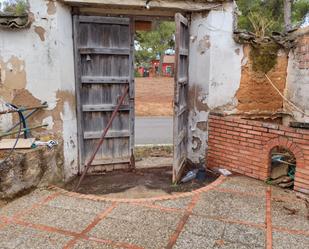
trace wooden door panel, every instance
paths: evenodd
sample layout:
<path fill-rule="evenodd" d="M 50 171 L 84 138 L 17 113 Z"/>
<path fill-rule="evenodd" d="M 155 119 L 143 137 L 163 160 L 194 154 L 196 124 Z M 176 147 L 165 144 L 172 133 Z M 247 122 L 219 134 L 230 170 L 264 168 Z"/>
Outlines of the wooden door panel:
<path fill-rule="evenodd" d="M 189 45 L 189 27 L 188 21 L 185 17 L 180 14 L 176 14 L 175 18 L 176 24 L 176 49 L 175 78 L 175 85 L 174 108 L 174 149 L 173 172 L 173 181 L 177 182 L 181 176 L 182 170 L 187 160 L 188 122 L 188 85 Z"/>
<path fill-rule="evenodd" d="M 74 31 L 76 70 L 78 116 L 80 155 L 81 165 L 84 165 L 90 157 L 98 142 L 119 100 L 125 89 L 129 84 L 129 95 L 125 100 L 111 127 L 106 136 L 106 139 L 96 156 L 94 163 L 96 165 L 108 165 L 121 162 L 129 164 L 131 155 L 133 151 L 134 141 L 134 75 L 133 68 L 134 36 L 132 25 L 133 21 L 128 18 L 81 16 L 74 16 Z"/>

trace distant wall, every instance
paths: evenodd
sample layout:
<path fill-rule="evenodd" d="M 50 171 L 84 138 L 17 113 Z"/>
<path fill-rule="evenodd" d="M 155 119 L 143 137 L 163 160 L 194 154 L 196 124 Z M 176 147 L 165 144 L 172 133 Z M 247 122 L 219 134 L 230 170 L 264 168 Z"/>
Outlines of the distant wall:
<path fill-rule="evenodd" d="M 3 101 L 25 106 L 36 105 L 46 100 L 49 106 L 48 110 L 41 111 L 31 120 L 31 124 L 38 124 L 47 123 L 49 126 L 47 131 L 40 131 L 36 134 L 41 137 L 47 135 L 57 140 L 63 140 L 63 150 L 65 166 L 65 177 L 68 178 L 77 172 L 77 135 L 75 107 L 75 90 L 74 67 L 71 11 L 70 7 L 65 6 L 57 1 L 47 1 L 29 0 L 30 6 L 30 15 L 33 20 L 30 29 L 14 30 L 0 30 L 0 97 Z M 6 130 L 14 121 L 13 115 L 0 116 L 0 130 Z M 4 107 L 0 103 L 0 108 Z"/>

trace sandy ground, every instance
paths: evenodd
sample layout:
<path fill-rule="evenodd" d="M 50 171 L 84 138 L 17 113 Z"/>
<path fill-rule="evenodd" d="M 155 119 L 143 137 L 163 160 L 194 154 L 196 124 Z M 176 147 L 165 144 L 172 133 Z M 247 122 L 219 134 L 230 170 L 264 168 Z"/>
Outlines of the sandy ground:
<path fill-rule="evenodd" d="M 221 249 L 260 249 L 265 248 L 284 249 L 288 248 L 299 249 L 307 249 L 309 242 L 309 229 L 308 212 L 305 201 L 297 196 L 295 192 L 289 192 L 246 177 L 235 176 L 226 178 L 220 178 L 207 187 L 194 192 L 169 196 L 153 199 L 144 199 L 143 201 L 109 200 L 95 196 L 82 196 L 58 190 L 38 190 L 14 201 L 0 209 L 0 248 L 41 249 L 56 249 L 65 248 L 84 249 L 88 248 L 97 249 L 127 248 L 136 249 L 173 249 L 204 249 L 208 248 Z"/>
<path fill-rule="evenodd" d="M 135 104 L 136 108 L 136 116 L 173 116 L 173 105 L 174 83 L 174 79 L 169 77 L 157 77 L 153 78 L 147 77 L 149 78 L 136 78 L 135 81 L 136 86 L 135 93 L 136 100 Z"/>

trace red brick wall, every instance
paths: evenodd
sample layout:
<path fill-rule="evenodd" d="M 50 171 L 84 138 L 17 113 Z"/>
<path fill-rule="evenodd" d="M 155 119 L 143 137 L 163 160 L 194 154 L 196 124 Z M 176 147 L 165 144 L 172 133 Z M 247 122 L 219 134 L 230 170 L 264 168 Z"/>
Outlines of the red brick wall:
<path fill-rule="evenodd" d="M 220 117 L 212 114 L 209 118 L 209 135 L 207 159 L 207 164 L 209 168 L 218 167 L 222 167 L 257 179 L 266 180 L 270 174 L 270 151 L 277 146 L 282 146 L 291 151 L 294 155 L 296 159 L 296 170 L 295 185 L 294 189 L 301 192 L 309 193 L 309 130 L 300 129 L 296 129 L 279 125 L 253 121 L 249 121 L 234 117 Z"/>

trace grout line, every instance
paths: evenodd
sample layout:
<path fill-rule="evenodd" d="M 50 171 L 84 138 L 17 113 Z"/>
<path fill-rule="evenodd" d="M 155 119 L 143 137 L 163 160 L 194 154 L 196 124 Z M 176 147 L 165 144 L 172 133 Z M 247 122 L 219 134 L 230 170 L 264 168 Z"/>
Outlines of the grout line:
<path fill-rule="evenodd" d="M 79 234 L 76 232 L 74 232 L 56 228 L 54 227 L 44 225 L 36 224 L 20 220 L 19 220 L 15 218 L 5 217 L 1 217 L 6 224 L 14 224 L 19 225 L 25 227 L 31 228 L 42 231 L 47 232 L 57 233 L 68 236 L 76 236 Z"/>
<path fill-rule="evenodd" d="M 184 209 L 176 208 L 171 208 L 157 205 L 153 204 L 135 203 L 130 203 L 129 205 L 137 206 L 141 207 L 152 208 L 150 209 L 155 209 L 165 212 L 174 212 L 179 213 L 184 211 Z"/>
<path fill-rule="evenodd" d="M 172 249 L 175 244 L 176 244 L 177 240 L 181 233 L 190 216 L 200 197 L 200 196 L 199 192 L 198 194 L 194 195 L 191 201 L 187 207 L 184 215 L 179 222 L 175 231 L 170 238 L 167 247 L 166 245 L 166 249 Z"/>
<path fill-rule="evenodd" d="M 294 230 L 282 227 L 277 226 L 273 226 L 273 230 L 276 231 L 280 232 L 284 232 L 295 235 L 304 235 L 309 236 L 309 231 L 299 230 Z"/>
<path fill-rule="evenodd" d="M 6 217 L 2 216 L 1 219 L 3 219 L 5 224 L 0 225 L 0 230 L 5 228 L 9 223 L 8 224 L 8 219 L 12 219 L 10 220 L 16 219 L 16 220 L 28 214 L 34 209 L 36 209 L 52 200 L 57 197 L 57 196 L 61 194 L 58 192 L 54 192 L 56 193 L 50 194 L 46 197 L 47 196 L 43 197 L 42 198 L 39 202 L 35 203 L 29 208 L 27 208 L 23 210 L 18 212 L 11 217 Z"/>
<path fill-rule="evenodd" d="M 270 185 L 267 189 L 266 194 L 266 249 L 272 249 L 272 222 L 271 205 L 271 189 Z"/>
<path fill-rule="evenodd" d="M 108 208 L 103 211 L 103 212 L 96 216 L 94 220 L 80 233 L 67 243 L 63 248 L 63 249 L 67 249 L 71 248 L 76 244 L 78 240 L 85 237 L 88 232 L 89 232 L 103 219 L 117 206 L 117 203 L 112 203 L 112 205 Z"/>
<path fill-rule="evenodd" d="M 46 204 L 54 199 L 60 195 L 60 193 L 59 192 L 55 192 L 37 203 L 33 204 L 30 208 L 25 210 L 18 213 L 13 216 L 14 219 L 18 219 L 23 218 L 21 217 L 28 214 L 34 209 L 36 209 Z"/>
<path fill-rule="evenodd" d="M 257 228 L 264 229 L 266 228 L 266 225 L 264 224 L 253 223 L 251 222 L 239 220 L 230 219 L 217 216 L 213 216 L 203 215 L 191 214 L 194 216 L 205 218 L 207 218 L 213 220 L 220 221 L 228 223 L 235 224 L 244 225 Z"/>
<path fill-rule="evenodd" d="M 108 244 L 114 246 L 121 247 L 129 249 L 142 249 L 142 247 L 140 247 L 133 245 L 125 243 L 117 242 L 115 242 L 111 240 L 106 240 L 98 238 L 93 237 L 89 237 L 85 235 L 81 235 L 81 233 L 60 229 L 53 227 L 44 225 L 36 224 L 20 220 L 15 219 L 8 217 L 1 216 L 0 218 L 6 225 L 11 224 L 19 225 L 24 227 L 31 228 L 36 230 L 50 233 L 54 233 L 61 234 L 65 236 L 75 237 L 71 240 L 73 240 L 76 238 L 88 241 L 93 241 L 99 243 Z"/>

